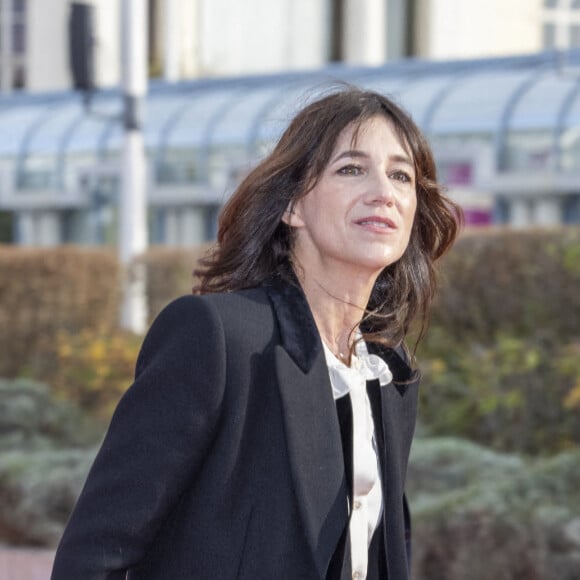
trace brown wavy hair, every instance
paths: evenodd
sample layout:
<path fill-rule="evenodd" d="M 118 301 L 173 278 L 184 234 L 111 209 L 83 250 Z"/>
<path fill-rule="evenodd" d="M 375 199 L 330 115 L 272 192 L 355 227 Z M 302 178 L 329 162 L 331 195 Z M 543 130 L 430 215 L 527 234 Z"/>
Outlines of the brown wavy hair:
<path fill-rule="evenodd" d="M 399 260 L 385 268 L 379 276 L 372 291 L 363 324 L 365 338 L 394 346 L 403 342 L 413 321 L 419 321 L 418 343 L 427 326 L 429 309 L 436 290 L 436 274 L 433 263 L 448 250 L 457 236 L 462 219 L 461 209 L 444 195 L 438 183 L 435 162 L 429 144 L 410 116 L 400 107 L 384 95 L 348 85 L 334 90 L 303 108 L 292 120 L 271 153 L 248 174 L 230 198 L 220 214 L 217 243 L 195 272 L 200 280 L 193 293 L 208 293 L 238 290 L 256 286 L 275 274 L 297 283 L 292 268 L 293 230 L 281 220 L 287 208 L 312 189 L 328 163 L 339 136 L 346 127 L 355 124 L 357 128 L 372 117 L 381 116 L 388 120 L 414 162 L 417 187 L 417 207 L 408 248 Z"/>

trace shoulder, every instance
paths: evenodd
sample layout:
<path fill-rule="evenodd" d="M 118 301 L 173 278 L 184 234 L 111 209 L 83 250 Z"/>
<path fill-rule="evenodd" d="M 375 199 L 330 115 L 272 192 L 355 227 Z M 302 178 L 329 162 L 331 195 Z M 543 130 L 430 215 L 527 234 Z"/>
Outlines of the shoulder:
<path fill-rule="evenodd" d="M 177 298 L 164 307 L 159 314 L 155 317 L 146 334 L 138 357 L 136 370 L 138 375 L 146 367 L 151 370 L 165 365 L 168 360 L 174 367 L 183 367 L 193 360 L 201 356 L 205 359 L 204 353 L 210 352 L 218 353 L 224 350 L 223 330 L 221 326 L 220 317 L 212 306 L 196 296 L 191 295 Z"/>
<path fill-rule="evenodd" d="M 264 325 L 273 319 L 272 307 L 265 290 L 261 286 L 249 289 L 236 291 L 195 296 L 185 296 L 176 300 L 170 307 L 178 312 L 187 311 L 186 317 L 196 317 L 198 324 L 210 324 L 218 322 L 227 331 L 237 327 L 250 328 L 256 325 Z M 204 315 L 200 316 L 203 311 Z"/>
<path fill-rule="evenodd" d="M 257 287 L 248 289 L 222 293 L 208 294 L 195 297 L 199 299 L 210 307 L 214 308 L 219 312 L 242 317 L 253 315 L 260 313 L 264 314 L 271 310 L 269 304 L 267 293 L 263 287 Z"/>
<path fill-rule="evenodd" d="M 232 292 L 201 295 L 185 295 L 175 299 L 165 306 L 154 320 L 153 326 L 165 326 L 178 327 L 187 326 L 191 323 L 195 323 L 195 326 L 214 323 L 218 320 L 235 316 L 243 318 L 248 317 L 258 312 L 264 312 L 269 310 L 267 296 L 263 288 L 255 288 L 247 290 Z"/>
<path fill-rule="evenodd" d="M 263 350 L 275 338 L 276 330 L 275 315 L 267 293 L 263 287 L 256 287 L 251 289 L 225 293 L 208 294 L 200 297 L 210 308 L 214 309 L 220 319 L 220 325 L 223 330 L 226 344 L 236 352 L 241 353 L 248 351 Z"/>
<path fill-rule="evenodd" d="M 149 341 L 163 341 L 169 335 L 179 334 L 194 337 L 203 328 L 215 327 L 219 320 L 219 316 L 212 305 L 198 296 L 190 295 L 180 297 L 167 304 L 155 318 L 149 329 L 145 340 L 145 344 Z"/>
<path fill-rule="evenodd" d="M 185 343 L 191 346 L 201 342 L 218 348 L 239 336 L 244 340 L 260 336 L 271 336 L 274 326 L 274 318 L 269 300 L 263 288 L 258 287 L 241 291 L 200 295 L 188 295 L 177 298 L 168 304 L 158 315 L 151 326 L 143 347 L 150 343 L 155 348 L 169 339 Z"/>

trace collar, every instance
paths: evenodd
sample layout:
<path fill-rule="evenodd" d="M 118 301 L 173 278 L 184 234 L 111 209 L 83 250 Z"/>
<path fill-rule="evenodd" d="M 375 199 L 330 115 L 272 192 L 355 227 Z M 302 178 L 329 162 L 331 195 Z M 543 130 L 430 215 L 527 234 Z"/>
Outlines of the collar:
<path fill-rule="evenodd" d="M 315 362 L 322 352 L 322 342 L 312 314 L 304 293 L 295 277 L 287 279 L 278 274 L 271 277 L 264 285 L 276 312 L 283 347 L 298 366 L 305 373 L 309 372 Z"/>
<path fill-rule="evenodd" d="M 295 275 L 291 271 L 290 275 L 274 274 L 264 282 L 263 286 L 271 301 L 275 310 L 280 332 L 282 345 L 289 355 L 301 370 L 305 373 L 310 371 L 318 357 L 323 355 L 323 345 L 312 314 L 304 293 Z M 409 385 L 418 379 L 418 372 L 410 367 L 407 356 L 402 346 L 391 348 L 375 343 L 368 343 L 368 353 L 384 361 L 392 375 L 392 381 L 401 395 L 404 395 Z"/>
<path fill-rule="evenodd" d="M 391 383 L 393 376 L 386 362 L 377 355 L 373 354 L 369 354 L 366 344 L 359 336 L 355 346 L 355 354 L 352 358 L 350 367 L 341 362 L 323 342 L 324 353 L 329 372 L 333 393 L 335 399 L 339 398 L 347 394 L 360 377 L 365 381 L 378 380 L 381 387 Z"/>

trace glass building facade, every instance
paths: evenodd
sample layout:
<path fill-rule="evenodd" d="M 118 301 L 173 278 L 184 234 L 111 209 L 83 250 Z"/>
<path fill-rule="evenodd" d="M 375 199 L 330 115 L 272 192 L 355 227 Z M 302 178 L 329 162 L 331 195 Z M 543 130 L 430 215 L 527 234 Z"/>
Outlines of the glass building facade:
<path fill-rule="evenodd" d="M 470 225 L 501 223 L 517 226 L 580 223 L 580 51 L 548 52 L 522 57 L 445 62 L 404 60 L 378 67 L 350 67 L 338 64 L 312 72 L 169 83 L 151 82 L 147 96 L 144 133 L 148 164 L 148 210 L 151 244 L 190 245 L 214 238 L 219 209 L 245 172 L 270 149 L 296 110 L 338 82 L 346 82 L 386 93 L 407 109 L 432 142 L 442 183 L 464 207 Z M 95 93 L 87 110 L 80 95 L 70 92 L 0 97 L 0 210 L 13 215 L 15 243 L 41 245 L 67 243 L 114 244 L 121 169 L 122 128 L 121 119 L 122 96 L 112 89 Z"/>

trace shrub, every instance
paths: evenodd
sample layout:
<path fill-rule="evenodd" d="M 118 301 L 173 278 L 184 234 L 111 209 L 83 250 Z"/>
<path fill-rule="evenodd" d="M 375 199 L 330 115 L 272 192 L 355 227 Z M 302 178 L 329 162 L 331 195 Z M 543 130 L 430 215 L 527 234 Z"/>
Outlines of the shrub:
<path fill-rule="evenodd" d="M 55 401 L 49 388 L 43 384 L 24 379 L 10 380 L 0 379 L 0 434 L 0 451 L 17 450 L 24 452 L 55 449 L 65 447 L 84 447 L 94 444 L 100 438 L 103 428 L 101 424 L 90 419 L 69 403 Z"/>
<path fill-rule="evenodd" d="M 577 483 L 580 476 L 580 450 L 563 453 L 549 459 L 525 461 L 515 456 L 505 456 L 464 441 L 446 438 L 415 441 L 409 466 L 409 492 L 413 517 L 413 577 L 417 580 L 489 580 L 498 579 L 513 580 L 522 578 L 534 580 L 578 580 L 580 545 L 580 496 Z"/>
<path fill-rule="evenodd" d="M 27 453 L 13 451 L 3 452 L 0 456 L 0 541 L 4 543 L 45 546 L 55 546 L 61 535 L 79 494 L 95 454 L 95 449 L 87 450 L 78 449 L 62 450 L 54 450 L 32 451 Z"/>
<path fill-rule="evenodd" d="M 15 221 L 13 214 L 10 212 L 0 210 L 0 244 L 5 244 L 10 243 L 14 239 Z"/>
<path fill-rule="evenodd" d="M 54 392 L 58 397 L 69 401 L 83 410 L 104 419 L 109 418 L 120 397 L 133 381 L 135 365 L 142 338 L 128 332 L 98 329 L 86 329 L 74 334 L 62 331 L 57 334 L 57 357 L 56 372 L 50 378 Z"/>
<path fill-rule="evenodd" d="M 2 436 L 0 440 L 0 543 L 39 545 L 54 545 L 60 536 L 81 488 L 95 453 L 94 446 L 102 437 L 103 425 L 89 419 L 68 403 L 55 401 L 46 385 L 22 379 L 11 381 L 0 378 L 0 432 Z"/>
<path fill-rule="evenodd" d="M 433 312 L 431 329 L 418 352 L 424 371 L 421 418 L 430 432 L 464 435 L 479 441 L 489 441 L 500 449 L 522 449 L 528 452 L 557 451 L 579 441 L 580 384 L 578 350 L 580 343 L 580 228 L 562 228 L 551 230 L 508 231 L 500 229 L 465 233 L 442 263 L 443 284 Z M 0 247 L 0 376 L 28 376 L 50 381 L 63 397 L 70 391 L 71 398 L 94 412 L 102 404 L 104 416 L 131 381 L 138 340 L 117 332 L 118 324 L 120 266 L 112 250 L 71 248 L 31 249 Z M 150 320 L 172 299 L 191 292 L 191 272 L 207 246 L 193 249 L 151 248 L 142 259 L 147 268 L 147 289 Z M 107 353 L 104 359 L 97 356 L 100 351 Z"/>
<path fill-rule="evenodd" d="M 58 361 L 56 350 L 58 333 L 77 334 L 84 330 L 101 333 L 112 332 L 118 328 L 121 270 L 115 253 L 110 249 L 96 248 L 63 247 L 46 249 L 0 246 L 0 343 L 2 347 L 0 358 L 0 376 L 13 377 L 24 375 L 44 380 L 55 372 Z M 147 269 L 147 292 L 150 322 L 171 299 L 191 292 L 193 281 L 192 272 L 198 259 L 208 247 L 185 249 L 151 248 L 142 259 Z"/>
<path fill-rule="evenodd" d="M 519 450 L 529 453 L 552 453 L 580 444 L 580 285 L 580 228 L 562 228 L 557 230 L 532 230 L 524 231 L 492 230 L 464 235 L 442 263 L 443 285 L 434 306 L 431 327 L 418 353 L 424 374 L 420 416 L 428 433 L 461 436 L 505 450 Z"/>
<path fill-rule="evenodd" d="M 460 344 L 481 344 L 493 346 L 499 334 L 521 338 L 535 337 L 545 343 L 572 342 L 580 337 L 580 227 L 550 229 L 508 230 L 495 229 L 473 232 L 463 235 L 441 264 L 442 286 L 432 314 L 432 326 L 442 328 Z"/>
<path fill-rule="evenodd" d="M 169 301 L 185 294 L 191 294 L 194 279 L 192 274 L 198 261 L 209 248 L 208 244 L 193 248 L 174 248 L 160 247 L 150 248 L 141 260 L 146 264 L 147 278 L 148 311 L 150 322 L 156 316 Z"/>
<path fill-rule="evenodd" d="M 536 453 L 558 452 L 580 444 L 580 431 L 578 389 L 580 382 L 580 344 L 545 345 L 533 338 L 527 340 L 499 334 L 495 345 L 460 344 L 435 328 L 431 337 L 432 345 L 423 365 L 424 376 L 421 394 L 421 419 L 429 432 L 436 435 L 449 434 L 466 437 L 502 450 Z"/>
<path fill-rule="evenodd" d="M 48 249 L 32 249 L 6 246 L 0 248 L 0 342 L 2 349 L 0 360 L 0 376 L 14 377 L 26 372 L 29 376 L 45 378 L 47 372 L 52 372 L 55 359 L 55 338 L 58 331 L 78 332 L 81 328 L 102 327 L 113 328 L 117 325 L 119 268 L 114 254 L 107 250 L 93 250 L 68 247 Z"/>

